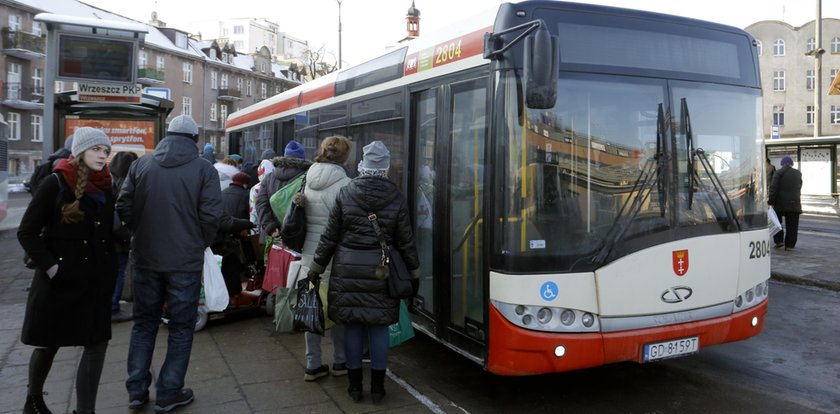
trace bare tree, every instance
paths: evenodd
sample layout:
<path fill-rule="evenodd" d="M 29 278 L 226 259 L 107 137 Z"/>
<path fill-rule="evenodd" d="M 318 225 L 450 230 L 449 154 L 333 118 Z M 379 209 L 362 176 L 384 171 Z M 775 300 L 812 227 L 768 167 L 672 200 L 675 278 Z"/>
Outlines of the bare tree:
<path fill-rule="evenodd" d="M 316 49 L 307 48 L 301 55 L 301 62 L 305 68 L 306 72 L 305 75 L 311 76 L 312 79 L 328 74 L 337 70 L 337 61 L 331 52 L 326 51 L 325 44 Z"/>

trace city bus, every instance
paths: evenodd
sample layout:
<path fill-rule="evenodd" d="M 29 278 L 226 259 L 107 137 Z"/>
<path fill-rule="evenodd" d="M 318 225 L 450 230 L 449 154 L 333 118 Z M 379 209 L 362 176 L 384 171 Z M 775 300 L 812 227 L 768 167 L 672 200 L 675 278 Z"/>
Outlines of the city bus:
<path fill-rule="evenodd" d="M 743 30 L 704 21 L 627 9 L 550 1 L 526 1 L 501 7 L 452 26 L 446 33 L 426 34 L 364 63 L 340 70 L 230 114 L 226 127 L 230 153 L 257 154 L 264 148 L 280 149 L 292 138 L 304 144 L 311 159 L 320 140 L 331 135 L 348 136 L 356 147 L 346 167 L 353 177 L 364 144 L 381 139 L 391 151 L 390 179 L 399 184 L 410 204 L 421 268 L 420 290 L 410 306 L 415 328 L 495 374 L 510 376 L 562 372 L 624 361 L 646 363 L 695 354 L 710 346 L 749 338 L 761 333 L 767 308 L 770 255 L 763 160 L 761 97 L 756 42 Z"/>

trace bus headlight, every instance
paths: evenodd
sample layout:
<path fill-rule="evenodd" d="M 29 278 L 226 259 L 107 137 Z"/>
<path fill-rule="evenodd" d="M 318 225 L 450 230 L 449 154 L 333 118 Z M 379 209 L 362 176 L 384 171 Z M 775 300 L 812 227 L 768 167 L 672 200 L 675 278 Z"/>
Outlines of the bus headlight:
<path fill-rule="evenodd" d="M 767 297 L 769 290 L 769 285 L 766 280 L 738 294 L 733 303 L 733 313 L 741 311 L 759 304 Z"/>
<path fill-rule="evenodd" d="M 521 327 L 533 330 L 551 332 L 597 332 L 601 329 L 597 316 L 592 313 L 580 310 L 567 308 L 503 303 L 492 299 L 491 304 L 510 322 Z"/>

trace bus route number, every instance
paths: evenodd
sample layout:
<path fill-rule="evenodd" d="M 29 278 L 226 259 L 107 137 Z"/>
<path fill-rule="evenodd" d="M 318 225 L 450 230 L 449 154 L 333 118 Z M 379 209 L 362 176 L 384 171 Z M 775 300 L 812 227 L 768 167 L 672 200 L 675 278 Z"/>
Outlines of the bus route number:
<path fill-rule="evenodd" d="M 757 259 L 769 256 L 770 252 L 770 243 L 765 240 L 760 241 L 750 241 L 749 246 L 750 253 L 749 255 L 749 259 Z"/>
<path fill-rule="evenodd" d="M 456 42 L 454 41 L 447 44 L 438 45 L 435 49 L 435 59 L 434 64 L 439 65 L 443 64 L 461 57 L 461 41 L 460 39 Z"/>

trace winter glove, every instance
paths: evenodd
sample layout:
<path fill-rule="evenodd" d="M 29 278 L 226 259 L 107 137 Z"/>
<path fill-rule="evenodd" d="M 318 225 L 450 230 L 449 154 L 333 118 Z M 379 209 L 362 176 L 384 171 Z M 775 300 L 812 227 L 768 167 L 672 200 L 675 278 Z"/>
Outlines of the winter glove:
<path fill-rule="evenodd" d="M 307 274 L 307 278 L 310 282 L 314 284 L 320 280 L 320 274 L 316 272 L 313 270 L 309 270 Z"/>

